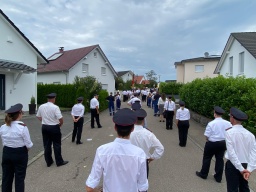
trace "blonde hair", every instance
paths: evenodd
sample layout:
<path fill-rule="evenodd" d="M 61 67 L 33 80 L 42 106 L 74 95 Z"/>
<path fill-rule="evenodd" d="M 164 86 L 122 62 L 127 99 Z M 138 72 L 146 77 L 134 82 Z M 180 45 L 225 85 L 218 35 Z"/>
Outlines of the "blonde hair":
<path fill-rule="evenodd" d="M 7 126 L 10 126 L 12 121 L 15 121 L 19 116 L 20 112 L 16 112 L 14 113 L 10 113 L 6 114 L 5 118 L 5 122 Z"/>

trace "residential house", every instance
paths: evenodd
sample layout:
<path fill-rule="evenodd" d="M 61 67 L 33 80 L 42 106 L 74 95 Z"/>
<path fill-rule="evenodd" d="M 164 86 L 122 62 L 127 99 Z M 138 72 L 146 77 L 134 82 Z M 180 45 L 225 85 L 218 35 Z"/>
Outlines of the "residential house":
<path fill-rule="evenodd" d="M 6 110 L 11 106 L 17 103 L 23 104 L 23 110 L 28 111 L 28 105 L 32 96 L 37 97 L 37 74 L 36 72 L 37 64 L 42 63 L 47 63 L 47 60 L 42 54 L 31 42 L 18 28 L 3 12 L 0 8 L 0 75 L 0 88 L 1 92 L 0 97 L 0 110 Z"/>
<path fill-rule="evenodd" d="M 220 60 L 217 65 L 214 72 L 215 74 L 219 74 L 225 76 L 232 76 L 234 77 L 243 75 L 247 78 L 255 78 L 256 76 L 256 72 L 255 74 L 256 68 L 256 32 L 243 32 L 241 33 L 231 33 L 221 56 Z"/>
<path fill-rule="evenodd" d="M 174 63 L 176 70 L 177 83 L 187 83 L 192 81 L 197 78 L 204 78 L 208 77 L 212 78 L 217 76 L 218 75 L 213 73 L 216 67 L 219 60 L 220 60 L 220 56 L 210 56 L 208 52 L 206 52 L 204 57 L 202 57 L 187 59 L 177 62 Z"/>
<path fill-rule="evenodd" d="M 73 84 L 75 76 L 81 77 L 92 76 L 96 78 L 98 82 L 101 82 L 102 88 L 110 92 L 114 92 L 115 88 L 115 77 L 117 77 L 117 74 L 109 61 L 103 52 L 99 45 L 94 45 L 86 47 L 65 51 L 64 47 L 60 47 L 59 51 L 54 54 L 48 58 L 50 64 L 44 65 L 38 65 L 38 75 L 37 82 L 40 84 Z"/>
<path fill-rule="evenodd" d="M 125 83 L 126 82 L 130 80 L 132 80 L 134 73 L 131 71 L 119 71 L 118 73 L 117 71 L 117 75 L 120 79 L 121 77 Z"/>
<path fill-rule="evenodd" d="M 146 80 L 144 76 L 135 75 L 134 78 L 134 83 L 137 84 L 143 84 L 147 81 Z"/>

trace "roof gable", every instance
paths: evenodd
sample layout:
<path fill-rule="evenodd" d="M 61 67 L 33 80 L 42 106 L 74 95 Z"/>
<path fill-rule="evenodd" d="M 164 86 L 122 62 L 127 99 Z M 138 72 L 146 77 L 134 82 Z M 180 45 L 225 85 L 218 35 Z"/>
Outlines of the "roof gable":
<path fill-rule="evenodd" d="M 118 73 L 117 71 L 117 76 L 120 77 L 128 73 L 132 73 L 131 74 L 133 73 L 130 71 L 119 71 Z"/>
<path fill-rule="evenodd" d="M 231 33 L 231 35 L 246 49 L 255 59 L 256 57 L 256 32 L 244 32 L 242 33 Z"/>
<path fill-rule="evenodd" d="M 2 15 L 5 20 L 15 29 L 13 30 L 16 30 L 18 34 L 20 34 L 23 39 L 33 48 L 38 55 L 38 56 L 42 58 L 43 62 L 48 63 L 48 61 L 43 55 L 30 41 L 19 29 L 7 16 L 7 14 L 6 16 L 0 8 L 0 15 Z"/>
<path fill-rule="evenodd" d="M 54 55 L 62 54 L 57 57 L 58 58 L 49 61 L 49 64 L 45 65 L 39 65 L 38 68 L 38 73 L 47 72 L 48 72 L 67 71 L 83 58 L 87 55 L 99 45 L 92 45 L 92 46 L 75 49 L 66 51 L 57 52 L 55 53 L 51 56 L 48 58 L 53 58 Z"/>
<path fill-rule="evenodd" d="M 231 33 L 230 35 L 223 51 L 220 59 L 214 71 L 214 74 L 218 74 L 219 73 L 222 66 L 229 51 L 235 39 L 236 40 L 255 58 L 256 58 L 256 32 L 243 32 L 241 33 Z"/>

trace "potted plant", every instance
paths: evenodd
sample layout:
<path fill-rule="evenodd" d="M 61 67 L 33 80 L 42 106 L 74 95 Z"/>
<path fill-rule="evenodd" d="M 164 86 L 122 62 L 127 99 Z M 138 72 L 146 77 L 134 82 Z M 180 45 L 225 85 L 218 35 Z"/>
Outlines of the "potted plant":
<path fill-rule="evenodd" d="M 29 108 L 29 114 L 35 114 L 36 106 L 35 102 L 35 98 L 36 97 L 32 96 L 30 101 Z"/>

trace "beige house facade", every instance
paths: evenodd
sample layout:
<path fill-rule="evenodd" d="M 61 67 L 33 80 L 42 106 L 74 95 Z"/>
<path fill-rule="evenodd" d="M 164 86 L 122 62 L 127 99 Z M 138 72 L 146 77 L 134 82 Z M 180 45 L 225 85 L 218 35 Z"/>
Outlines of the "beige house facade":
<path fill-rule="evenodd" d="M 217 76 L 218 76 L 218 74 L 214 74 L 214 71 L 216 67 L 218 62 L 219 62 L 220 58 L 219 56 L 209 56 L 208 54 L 204 54 L 206 55 L 205 57 L 201 57 L 183 60 L 179 62 L 176 62 L 174 63 L 176 71 L 177 83 L 184 83 L 184 84 L 192 81 L 198 78 L 204 78 L 208 77 L 213 78 Z"/>

